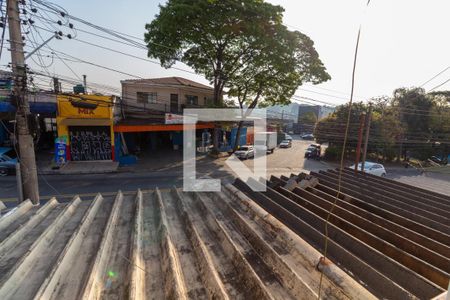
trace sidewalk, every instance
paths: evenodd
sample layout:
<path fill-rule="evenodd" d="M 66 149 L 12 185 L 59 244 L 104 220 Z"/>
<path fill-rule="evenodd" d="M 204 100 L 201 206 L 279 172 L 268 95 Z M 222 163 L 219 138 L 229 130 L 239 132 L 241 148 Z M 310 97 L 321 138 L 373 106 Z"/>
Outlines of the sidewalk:
<path fill-rule="evenodd" d="M 118 171 L 119 163 L 110 161 L 71 161 L 65 164 L 58 168 L 54 168 L 55 164 L 50 160 L 46 160 L 41 158 L 37 162 L 38 175 L 65 175 L 88 174 L 100 174 L 113 173 Z"/>

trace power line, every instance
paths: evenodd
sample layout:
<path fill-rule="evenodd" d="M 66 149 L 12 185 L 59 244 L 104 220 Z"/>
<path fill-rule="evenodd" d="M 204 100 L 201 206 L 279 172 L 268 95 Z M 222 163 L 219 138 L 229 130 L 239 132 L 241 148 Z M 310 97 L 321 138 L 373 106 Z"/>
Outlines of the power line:
<path fill-rule="evenodd" d="M 299 90 L 305 91 L 307 92 L 314 93 L 316 94 L 325 96 L 332 97 L 339 99 L 348 100 L 348 98 L 344 97 L 337 96 L 325 93 L 323 93 L 319 92 L 306 89 L 302 88 L 299 88 Z"/>
<path fill-rule="evenodd" d="M 437 74 L 435 75 L 431 78 L 419 86 L 422 87 L 445 72 L 450 69 L 450 66 L 448 66 Z"/>
<path fill-rule="evenodd" d="M 322 90 L 332 92 L 338 94 L 344 95 L 348 97 L 345 99 L 348 99 L 349 95 L 348 93 L 332 89 L 322 87 L 317 85 L 311 84 L 305 84 L 305 86 Z M 370 97 L 366 97 L 358 96 L 360 98 L 368 98 Z"/>
<path fill-rule="evenodd" d="M 328 102 L 320 100 L 315 99 L 308 97 L 301 96 L 297 95 L 295 95 L 291 97 L 297 100 L 300 99 L 309 100 L 315 102 L 316 102 L 330 106 L 334 107 L 337 105 L 329 102 Z"/>
<path fill-rule="evenodd" d="M 435 90 L 435 89 L 439 88 L 449 82 L 450 82 L 450 78 L 448 79 L 444 82 L 436 86 L 430 90 L 428 91 L 431 92 Z"/>
<path fill-rule="evenodd" d="M 126 56 L 133 58 L 150 63 L 159 65 L 160 67 L 160 63 L 152 60 L 127 53 L 104 46 L 99 45 L 94 43 L 82 40 L 78 38 L 74 39 L 73 40 L 92 46 L 105 50 L 106 50 Z M 195 75 L 197 75 L 198 74 L 193 71 L 191 71 L 184 69 L 172 66 L 171 69 L 173 69 L 187 73 Z M 49 31 L 46 29 L 36 25 L 34 26 L 42 30 Z"/>

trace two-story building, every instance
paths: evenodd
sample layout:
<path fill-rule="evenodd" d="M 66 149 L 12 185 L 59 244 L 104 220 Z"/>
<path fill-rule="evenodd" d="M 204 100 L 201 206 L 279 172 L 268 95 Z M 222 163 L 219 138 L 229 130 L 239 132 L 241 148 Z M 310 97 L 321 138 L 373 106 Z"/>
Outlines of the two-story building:
<path fill-rule="evenodd" d="M 204 107 L 210 105 L 213 100 L 213 88 L 206 85 L 195 82 L 191 80 L 179 77 L 167 77 L 165 78 L 144 79 L 132 80 L 125 80 L 121 81 L 122 87 L 122 99 L 125 112 L 131 113 L 148 109 L 166 113 L 178 113 L 182 114 L 183 109 L 187 107 Z"/>
<path fill-rule="evenodd" d="M 179 77 L 160 78 L 121 81 L 122 89 L 122 96 L 118 106 L 121 118 L 115 125 L 114 130 L 125 142 L 127 150 L 132 153 L 150 153 L 158 149 L 181 149 L 182 141 L 183 121 L 182 116 L 184 108 L 196 108 L 207 107 L 213 103 L 214 90 L 209 86 Z M 196 125 L 198 135 L 202 137 L 202 133 L 215 127 L 213 123 L 200 123 Z"/>

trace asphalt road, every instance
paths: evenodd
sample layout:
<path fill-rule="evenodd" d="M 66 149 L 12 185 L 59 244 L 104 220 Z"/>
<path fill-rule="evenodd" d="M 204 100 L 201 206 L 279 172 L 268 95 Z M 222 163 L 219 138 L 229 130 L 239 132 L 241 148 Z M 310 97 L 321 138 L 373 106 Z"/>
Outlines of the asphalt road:
<path fill-rule="evenodd" d="M 94 193 L 113 193 L 119 190 L 126 191 L 134 191 L 138 189 L 168 188 L 174 186 L 182 186 L 183 178 L 182 166 L 167 170 L 155 171 L 123 172 L 107 174 L 63 175 L 39 175 L 40 194 L 46 199 L 52 196 L 56 196 L 60 199 L 70 199 L 69 195 L 79 194 L 83 199 L 83 194 L 90 198 Z M 304 159 L 304 153 L 311 141 L 304 141 L 294 137 L 292 148 L 282 149 L 277 148 L 274 153 L 267 155 L 267 175 L 287 175 L 294 173 L 316 171 L 333 167 L 323 162 Z M 415 170 L 398 168 L 394 170 L 387 169 L 389 178 L 412 184 L 419 187 L 431 189 L 444 194 L 450 194 L 450 184 L 448 177 L 442 177 L 430 175 L 421 175 Z M 224 182 L 231 182 L 236 175 L 225 163 L 226 158 L 197 164 L 197 177 L 220 179 Z M 9 203 L 17 203 L 12 199 L 17 197 L 17 189 L 14 175 L 6 177 L 0 177 L 0 200 Z M 243 162 L 248 168 L 253 169 L 254 160 L 250 159 Z M 240 175 L 246 166 L 236 171 Z"/>
<path fill-rule="evenodd" d="M 140 189 L 152 189 L 157 186 L 161 188 L 166 188 L 174 186 L 182 186 L 182 167 L 181 166 L 168 170 L 154 171 L 148 172 L 141 170 L 138 172 L 124 172 L 105 174 L 63 175 L 39 175 L 40 194 L 45 199 L 51 196 L 56 196 L 60 198 L 75 194 L 88 195 L 99 192 L 103 193 L 114 192 L 118 190 L 129 191 Z M 276 149 L 273 154 L 267 154 L 267 171 L 268 175 L 275 175 L 295 173 L 312 170 L 326 169 L 328 167 L 319 161 L 305 161 L 303 157 L 305 150 L 311 142 L 297 139 L 293 141 L 293 148 L 281 149 Z M 226 158 L 221 158 L 213 162 L 197 163 L 197 177 L 221 179 L 222 181 L 231 182 L 236 175 L 225 163 Z M 6 177 L 0 177 L 0 200 L 11 202 L 13 198 L 17 198 L 17 189 L 14 175 Z M 250 168 L 253 168 L 253 160 L 251 159 L 242 162 Z"/>

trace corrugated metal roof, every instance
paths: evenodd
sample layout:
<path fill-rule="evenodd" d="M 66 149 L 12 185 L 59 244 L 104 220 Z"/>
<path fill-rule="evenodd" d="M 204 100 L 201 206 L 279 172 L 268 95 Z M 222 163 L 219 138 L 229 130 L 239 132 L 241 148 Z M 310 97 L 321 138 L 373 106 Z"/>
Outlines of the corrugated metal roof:
<path fill-rule="evenodd" d="M 430 299 L 441 294 L 449 287 L 450 271 L 450 197 L 390 180 L 363 173 L 355 174 L 353 170 L 345 169 L 342 174 L 339 194 L 339 170 L 333 170 L 298 174 L 287 177 L 270 177 L 268 192 L 253 192 L 243 181 L 236 180 L 235 185 L 261 206 L 321 252 L 325 249 L 325 235 L 328 230 L 327 257 L 339 266 L 378 297 L 388 299 Z"/>
<path fill-rule="evenodd" d="M 141 191 L 134 193 L 119 193 L 114 197 L 104 197 L 100 194 L 86 202 L 75 196 L 70 203 L 60 203 L 53 198 L 39 208 L 27 201 L 0 218 L 0 299 L 121 299 L 125 298 L 140 299 L 204 299 L 208 298 L 233 299 L 316 299 L 321 273 L 316 268 L 321 254 L 284 225 L 233 186 L 227 184 L 221 193 L 186 193 L 176 189 Z M 324 274 L 322 297 L 340 299 L 375 299 L 373 295 L 334 264 L 319 266 Z"/>

